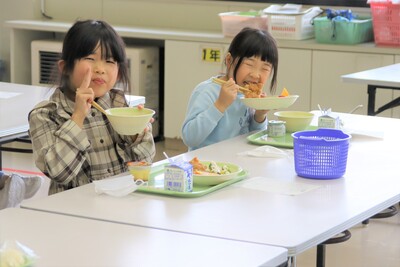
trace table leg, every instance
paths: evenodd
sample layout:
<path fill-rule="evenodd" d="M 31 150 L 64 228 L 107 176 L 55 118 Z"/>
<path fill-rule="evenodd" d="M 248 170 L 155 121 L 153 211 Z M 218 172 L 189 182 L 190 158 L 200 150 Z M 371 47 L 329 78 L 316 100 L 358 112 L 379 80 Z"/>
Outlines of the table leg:
<path fill-rule="evenodd" d="M 370 116 L 375 116 L 375 104 L 376 92 L 377 86 L 373 85 L 368 85 L 368 107 L 367 114 Z"/>
<path fill-rule="evenodd" d="M 376 91 L 378 88 L 381 89 L 388 89 L 399 90 L 400 88 L 396 87 L 386 86 L 368 85 L 368 115 L 370 116 L 374 116 L 388 109 L 390 109 L 396 107 L 400 105 L 400 97 L 397 98 L 384 105 L 376 110 L 375 109 Z"/>
<path fill-rule="evenodd" d="M 31 149 L 16 148 L 8 147 L 2 147 L 2 144 L 6 144 L 10 142 L 19 142 L 31 144 L 31 140 L 30 140 L 29 136 L 24 136 L 20 137 L 17 137 L 9 140 L 3 141 L 0 144 L 0 170 L 2 170 L 2 151 L 10 152 L 29 153 L 33 153 L 33 150 Z"/>
<path fill-rule="evenodd" d="M 384 105 L 378 109 L 375 113 L 376 114 L 378 114 L 388 109 L 390 109 L 396 107 L 400 105 L 400 97 L 397 98 Z"/>
<path fill-rule="evenodd" d="M 287 266 L 290 267 L 296 267 L 296 257 L 294 256 L 290 256 L 288 259 Z"/>
<path fill-rule="evenodd" d="M 326 247 L 326 245 L 330 244 L 334 244 L 344 242 L 351 238 L 351 232 L 348 230 L 346 230 L 341 233 L 335 237 L 333 237 L 317 245 L 316 265 L 316 267 L 325 267 Z"/>
<path fill-rule="evenodd" d="M 316 266 L 319 267 L 324 267 L 325 265 L 325 258 L 326 248 L 324 244 L 321 244 L 317 245 L 317 251 Z"/>

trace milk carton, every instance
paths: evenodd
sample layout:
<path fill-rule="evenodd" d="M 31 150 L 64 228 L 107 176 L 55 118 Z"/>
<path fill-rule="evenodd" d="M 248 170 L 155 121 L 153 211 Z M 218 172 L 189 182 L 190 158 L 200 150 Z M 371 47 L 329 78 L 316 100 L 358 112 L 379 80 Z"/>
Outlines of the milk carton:
<path fill-rule="evenodd" d="M 318 128 L 323 128 L 340 129 L 341 127 L 341 122 L 339 116 L 331 113 L 331 109 L 328 109 L 328 110 L 322 113 L 322 114 L 318 119 Z"/>
<path fill-rule="evenodd" d="M 321 128 L 327 128 L 340 129 L 340 121 L 339 117 L 337 117 L 326 115 L 322 115 L 324 116 L 320 116 L 318 122 L 318 127 Z"/>
<path fill-rule="evenodd" d="M 164 173 L 164 189 L 167 190 L 182 192 L 192 192 L 193 188 L 193 166 L 188 162 L 176 162 L 172 164 L 166 165 Z"/>

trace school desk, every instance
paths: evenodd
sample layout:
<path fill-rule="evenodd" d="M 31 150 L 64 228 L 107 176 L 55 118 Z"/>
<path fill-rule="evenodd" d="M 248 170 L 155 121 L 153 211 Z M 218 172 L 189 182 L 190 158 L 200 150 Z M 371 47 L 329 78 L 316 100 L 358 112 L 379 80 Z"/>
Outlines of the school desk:
<path fill-rule="evenodd" d="M 32 209 L 118 223 L 235 240 L 284 247 L 295 264 L 295 256 L 350 228 L 392 205 L 400 201 L 400 182 L 398 169 L 400 140 L 398 136 L 400 129 L 400 120 L 396 119 L 357 115 L 340 114 L 347 129 L 352 133 L 346 173 L 342 178 L 330 180 L 320 180 L 301 178 L 295 174 L 292 150 L 286 150 L 287 156 L 280 158 L 264 158 L 242 155 L 258 147 L 249 143 L 244 135 L 183 154 L 179 157 L 189 160 L 196 156 L 201 160 L 209 160 L 236 163 L 250 172 L 245 180 L 198 198 L 181 198 L 142 193 L 133 193 L 125 197 L 119 198 L 96 194 L 93 183 L 44 198 L 22 203 L 23 208 Z"/>
<path fill-rule="evenodd" d="M 368 100 L 368 114 L 373 116 L 378 114 L 388 109 L 396 107 L 400 105 L 400 96 L 390 102 L 375 110 L 375 105 L 376 93 L 377 89 L 387 89 L 400 90 L 400 64 L 394 64 L 387 66 L 373 69 L 341 76 L 342 82 L 359 83 L 367 84 Z"/>
<path fill-rule="evenodd" d="M 50 267 L 75 266 L 85 267 L 94 266 L 116 266 L 120 267 L 127 266 L 155 267 L 160 266 L 180 267 L 193 266 L 224 266 L 228 267 L 257 266 L 274 267 L 284 262 L 288 256 L 285 249 L 276 247 L 187 234 L 155 229 L 106 222 L 17 208 L 9 208 L 0 211 L 0 243 L 7 240 L 9 245 L 15 240 L 31 249 L 38 258 L 33 266 Z"/>

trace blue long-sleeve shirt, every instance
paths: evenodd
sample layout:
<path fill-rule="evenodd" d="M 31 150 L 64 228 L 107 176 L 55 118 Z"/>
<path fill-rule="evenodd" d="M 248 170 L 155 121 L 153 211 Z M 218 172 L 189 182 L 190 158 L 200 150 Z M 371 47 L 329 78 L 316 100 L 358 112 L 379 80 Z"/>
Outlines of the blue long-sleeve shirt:
<path fill-rule="evenodd" d="M 261 123 L 256 122 L 254 118 L 254 110 L 244 105 L 240 99 L 243 95 L 239 92 L 237 99 L 222 113 L 216 108 L 214 104 L 219 95 L 221 87 L 213 82 L 212 77 L 196 86 L 190 98 L 186 115 L 182 128 L 182 135 L 184 143 L 188 146 L 189 150 L 193 150 L 252 131 L 265 129 L 267 125 L 267 120 Z"/>

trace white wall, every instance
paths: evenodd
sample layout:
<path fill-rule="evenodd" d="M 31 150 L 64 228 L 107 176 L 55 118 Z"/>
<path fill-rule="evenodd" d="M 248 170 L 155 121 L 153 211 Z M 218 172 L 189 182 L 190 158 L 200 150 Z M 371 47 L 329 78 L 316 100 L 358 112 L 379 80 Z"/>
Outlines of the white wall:
<path fill-rule="evenodd" d="M 220 30 L 220 21 L 217 13 L 235 10 L 263 9 L 269 5 L 261 3 L 249 3 L 197 0 L 84 0 L 86 1 L 76 0 L 63 1 L 55 0 L 46 0 L 46 12 L 56 20 L 69 21 L 79 18 L 100 18 L 116 25 L 130 25 L 148 27 L 156 27 L 210 31 Z"/>
<path fill-rule="evenodd" d="M 6 71 L 5 80 L 9 82 L 9 74 L 10 48 L 10 44 L 9 29 L 4 27 L 4 22 L 8 20 L 21 19 L 25 19 L 40 18 L 40 9 L 35 8 L 40 5 L 40 0 L 30 0 L 32 1 L 24 0 L 0 0 L 0 60 L 5 61 L 6 65 Z"/>
<path fill-rule="evenodd" d="M 72 22 L 78 19 L 102 19 L 107 21 L 113 25 L 180 29 L 184 30 L 213 31 L 221 32 L 221 25 L 218 13 L 230 11 L 238 11 L 259 10 L 268 7 L 269 3 L 256 3 L 238 2 L 195 0 L 83 0 L 44 0 L 45 13 L 56 21 L 61 21 Z M 0 0 L 0 58 L 6 62 L 7 72 L 6 71 L 5 81 L 9 81 L 9 70 L 10 50 L 9 45 L 10 41 L 9 30 L 4 27 L 4 22 L 8 20 L 33 19 L 39 19 L 48 20 L 41 15 L 41 0 Z"/>
<path fill-rule="evenodd" d="M 221 29 L 218 13 L 229 11 L 236 11 L 255 9 L 262 9 L 268 6 L 267 4 L 262 4 L 197 0 L 84 0 L 70 0 L 66 1 L 54 0 L 44 0 L 45 14 L 50 16 L 56 21 L 63 21 L 72 22 L 78 19 L 86 19 L 90 18 L 103 19 L 114 25 L 166 28 L 185 29 L 204 31 L 220 31 Z M 41 0 L 0 0 L 0 59 L 6 62 L 6 70 L 5 81 L 9 81 L 10 41 L 10 30 L 4 27 L 4 22 L 8 20 L 19 20 L 40 19 L 47 20 L 41 14 Z"/>

